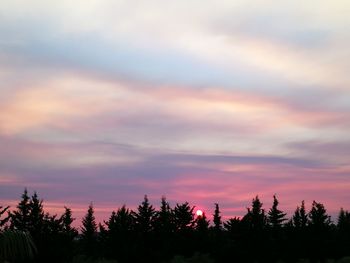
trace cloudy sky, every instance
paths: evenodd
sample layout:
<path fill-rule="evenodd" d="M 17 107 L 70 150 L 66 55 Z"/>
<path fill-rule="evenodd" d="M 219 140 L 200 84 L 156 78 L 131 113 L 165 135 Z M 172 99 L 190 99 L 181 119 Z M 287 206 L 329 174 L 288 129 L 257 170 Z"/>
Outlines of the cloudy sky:
<path fill-rule="evenodd" d="M 314 199 L 325 204 L 331 214 L 335 215 L 341 206 L 350 210 L 350 4 L 347 0 L 325 1 L 312 0 L 304 1 L 189 0 L 183 1 L 51 0 L 1 0 L 0 12 L 0 205 L 16 204 L 25 186 L 30 192 L 37 190 L 49 211 L 61 212 L 64 204 L 72 207 L 78 220 L 89 204 L 93 200 L 99 218 L 106 218 L 112 210 L 124 204 L 133 208 L 141 202 L 144 194 L 157 206 L 162 195 L 166 195 L 172 205 L 186 200 L 212 214 L 214 201 L 219 203 L 225 217 L 243 215 L 255 195 L 259 194 L 267 210 L 272 202 L 272 195 L 276 193 L 283 209 L 291 213 L 304 198 L 308 207 Z"/>

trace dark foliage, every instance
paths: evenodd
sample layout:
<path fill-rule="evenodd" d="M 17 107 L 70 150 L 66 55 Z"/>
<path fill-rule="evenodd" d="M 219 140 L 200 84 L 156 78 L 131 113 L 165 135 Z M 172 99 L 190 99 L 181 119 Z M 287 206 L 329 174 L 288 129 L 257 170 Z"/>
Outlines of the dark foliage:
<path fill-rule="evenodd" d="M 85 216 L 82 221 L 81 238 L 82 247 L 83 251 L 84 254 L 92 257 L 95 256 L 95 252 L 97 244 L 97 224 L 95 220 L 93 204 L 91 202 L 88 208 L 88 209 L 88 210 Z"/>
<path fill-rule="evenodd" d="M 326 260 L 337 260 L 350 254 L 350 213 L 346 210 L 340 209 L 337 224 L 333 224 L 323 204 L 314 201 L 307 213 L 304 200 L 288 221 L 285 213 L 279 209 L 277 197 L 273 196 L 273 205 L 266 214 L 258 195 L 254 199 L 243 218 L 235 217 L 223 222 L 218 204 L 216 204 L 211 223 L 204 212 L 201 216 L 195 216 L 193 207 L 188 202 L 177 204 L 173 209 L 163 196 L 158 211 L 153 207 L 146 196 L 134 212 L 124 205 L 111 213 L 108 220 L 98 225 L 95 219 L 93 204 L 89 206 L 87 212 L 82 221 L 81 234 L 72 226 L 74 220 L 71 209 L 66 208 L 61 216 L 45 213 L 43 203 L 35 192 L 30 198 L 26 189 L 15 210 L 10 212 L 8 217 L 3 217 L 10 207 L 0 207 L 0 261 L 6 259 L 12 262 L 107 262 L 111 263 L 132 262 L 245 262 L 296 262 L 303 260 L 309 262 L 326 262 Z M 7 231 L 5 226 L 10 226 Z"/>
<path fill-rule="evenodd" d="M 22 231 L 27 231 L 31 228 L 30 223 L 30 199 L 28 195 L 27 189 L 25 189 L 23 194 L 22 195 L 22 199 L 17 206 L 17 210 L 13 211 L 10 213 L 11 223 L 10 225 L 11 229 L 14 229 Z"/>
<path fill-rule="evenodd" d="M 269 225 L 273 228 L 278 228 L 282 227 L 284 222 L 287 220 L 286 217 L 286 213 L 285 213 L 277 208 L 279 203 L 276 197 L 276 195 L 274 195 L 273 198 L 274 199 L 272 208 L 269 210 L 268 215 L 268 221 Z"/>
<path fill-rule="evenodd" d="M 263 205 L 260 201 L 259 197 L 257 195 L 252 201 L 252 206 L 251 208 L 247 208 L 248 212 L 247 213 L 243 218 L 243 222 L 249 226 L 249 228 L 255 231 L 260 232 L 263 230 L 267 223 L 267 218 L 265 214 L 265 210 L 261 208 Z"/>
<path fill-rule="evenodd" d="M 14 237 L 15 241 L 17 237 L 23 245 L 23 241 L 32 242 L 35 244 L 35 253 L 33 252 L 34 262 L 63 262 L 70 259 L 74 254 L 73 250 L 74 250 L 73 240 L 77 235 L 77 230 L 72 227 L 71 225 L 74 219 L 71 216 L 71 212 L 69 208 L 67 208 L 64 214 L 60 217 L 56 215 L 51 215 L 44 212 L 43 200 L 40 200 L 36 192 L 30 197 L 28 194 L 27 189 L 25 189 L 20 201 L 15 210 L 9 213 L 10 223 L 9 221 L 9 226 L 13 234 L 9 235 L 9 237 Z M 25 233 L 25 235 L 21 235 L 20 233 Z M 26 246 L 31 248 L 31 245 Z"/>
<path fill-rule="evenodd" d="M 133 213 L 135 220 L 135 227 L 137 228 L 138 232 L 144 233 L 145 234 L 151 232 L 153 229 L 156 212 L 152 205 L 150 205 L 147 195 L 144 195 L 144 200 L 141 205 L 138 206 L 137 212 Z"/>
<path fill-rule="evenodd" d="M 220 214 L 219 204 L 217 203 L 215 203 L 215 209 L 213 217 L 213 221 L 214 225 L 213 227 L 216 232 L 220 232 L 222 229 L 222 222 Z"/>
<path fill-rule="evenodd" d="M 0 207 L 0 231 L 3 230 L 3 229 L 7 223 L 9 221 L 10 217 L 9 215 L 5 217 L 3 215 L 7 212 L 10 207 L 10 206 L 5 207 L 1 206 Z"/>
<path fill-rule="evenodd" d="M 308 221 L 308 219 L 307 214 L 305 208 L 305 203 L 303 199 L 301 206 L 300 207 L 298 206 L 292 218 L 292 223 L 295 228 L 300 229 L 305 229 L 307 225 Z"/>

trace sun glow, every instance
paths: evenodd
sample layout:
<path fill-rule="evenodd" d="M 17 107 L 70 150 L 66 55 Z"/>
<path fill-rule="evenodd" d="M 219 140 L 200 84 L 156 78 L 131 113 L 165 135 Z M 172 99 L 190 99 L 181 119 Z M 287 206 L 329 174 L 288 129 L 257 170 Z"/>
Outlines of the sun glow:
<path fill-rule="evenodd" d="M 201 210 L 197 210 L 196 213 L 197 216 L 202 216 L 203 215 L 203 211 Z"/>

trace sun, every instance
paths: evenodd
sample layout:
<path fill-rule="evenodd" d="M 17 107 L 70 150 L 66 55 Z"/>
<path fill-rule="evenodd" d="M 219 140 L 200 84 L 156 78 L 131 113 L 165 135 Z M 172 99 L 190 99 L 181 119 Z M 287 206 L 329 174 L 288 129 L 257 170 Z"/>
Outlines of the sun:
<path fill-rule="evenodd" d="M 198 209 L 196 212 L 197 217 L 198 216 L 202 216 L 203 215 L 203 211 Z"/>

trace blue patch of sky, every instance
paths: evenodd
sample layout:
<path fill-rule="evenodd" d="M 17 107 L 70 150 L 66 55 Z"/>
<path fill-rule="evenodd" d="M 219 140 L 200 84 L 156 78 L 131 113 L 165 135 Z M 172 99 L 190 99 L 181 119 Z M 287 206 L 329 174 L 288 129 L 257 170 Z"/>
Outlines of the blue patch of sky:
<path fill-rule="evenodd" d="M 0 26 L 0 34 L 7 38 L 7 42 L 1 44 L 4 51 L 21 55 L 28 58 L 35 66 L 51 67 L 61 67 L 65 69 L 76 68 L 108 75 L 110 77 L 128 79 L 158 85 L 169 84 L 191 86 L 195 88 L 208 87 L 219 87 L 229 89 L 241 89 L 271 96 L 285 96 L 296 95 L 294 87 L 301 84 L 292 83 L 281 76 L 254 67 L 237 59 L 230 68 L 203 60 L 181 50 L 166 48 L 168 49 L 146 48 L 140 43 L 131 43 L 126 39 L 121 39 L 117 44 L 104 41 L 102 36 L 89 34 L 71 35 L 63 35 L 51 30 L 49 25 L 36 28 L 36 24 L 28 26 L 20 25 L 9 30 Z M 310 87 L 302 87 L 306 90 Z M 20 39 L 19 43 L 15 42 Z"/>
<path fill-rule="evenodd" d="M 56 38 L 38 39 L 29 39 L 25 46 L 21 45 L 9 45 L 5 48 L 10 52 L 21 53 L 28 57 L 35 63 L 41 63 L 46 67 L 50 65 L 54 67 L 59 66 L 66 68 L 74 68 L 95 71 L 116 77 L 118 77 L 158 84 L 187 85 L 197 87 L 209 87 L 214 86 L 228 88 L 243 88 L 249 90 L 261 90 L 282 93 L 286 91 L 280 87 L 286 87 L 286 83 L 282 77 L 270 74 L 242 64 L 239 61 L 229 69 L 219 65 L 198 59 L 180 50 L 168 49 L 164 50 L 148 49 L 135 45 L 121 41 L 117 44 L 111 44 L 96 40 L 91 37 L 77 38 L 71 38 L 61 39 Z"/>
<path fill-rule="evenodd" d="M 289 12 L 273 11 L 268 8 L 269 12 L 263 9 L 254 9 L 249 12 L 244 12 L 238 16 L 231 15 L 227 15 L 217 21 L 214 25 L 214 29 L 220 32 L 232 35 L 237 34 L 237 33 L 257 38 L 268 40 L 279 43 L 291 45 L 304 49 L 313 49 L 327 44 L 332 34 L 331 28 L 322 27 L 322 26 L 304 19 L 307 14 L 300 13 L 300 10 L 296 9 Z"/>

